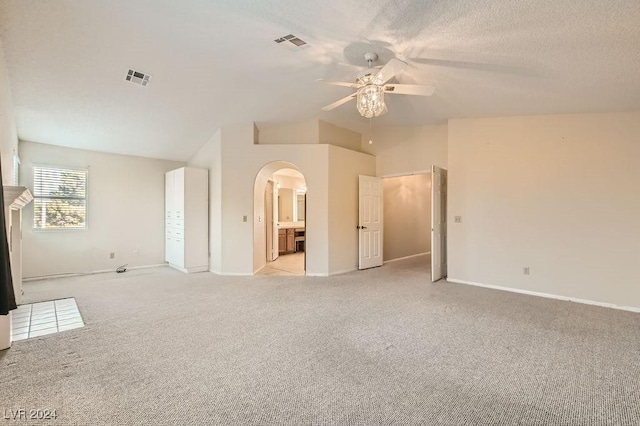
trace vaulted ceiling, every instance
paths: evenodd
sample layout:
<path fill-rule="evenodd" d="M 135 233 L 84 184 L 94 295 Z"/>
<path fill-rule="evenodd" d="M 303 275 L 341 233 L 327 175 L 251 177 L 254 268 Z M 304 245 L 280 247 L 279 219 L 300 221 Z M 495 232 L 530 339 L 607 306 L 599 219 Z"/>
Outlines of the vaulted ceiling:
<path fill-rule="evenodd" d="M 307 2 L 298 0 L 109 0 L 0 0 L 0 29 L 14 101 L 19 137 L 23 140 L 111 152 L 181 160 L 189 158 L 217 128 L 236 123 L 256 121 L 261 127 L 317 118 L 357 131 L 367 130 L 369 122 L 357 113 L 353 101 L 327 113 L 320 108 L 350 93 L 350 88 L 324 85 L 314 80 L 323 78 L 353 81 L 356 72 L 367 65 L 362 56 L 369 50 L 379 54 L 378 66 L 395 57 L 409 64 L 396 82 L 434 84 L 436 93 L 430 97 L 388 95 L 389 113 L 374 120 L 374 126 L 417 125 L 441 122 L 449 118 L 633 110 L 640 110 L 640 2 L 633 0 L 507 0 L 484 2 L 473 0 L 392 0 Z M 291 33 L 307 42 L 307 48 L 291 50 L 273 40 Z M 128 68 L 152 75 L 148 88 L 125 81 Z"/>

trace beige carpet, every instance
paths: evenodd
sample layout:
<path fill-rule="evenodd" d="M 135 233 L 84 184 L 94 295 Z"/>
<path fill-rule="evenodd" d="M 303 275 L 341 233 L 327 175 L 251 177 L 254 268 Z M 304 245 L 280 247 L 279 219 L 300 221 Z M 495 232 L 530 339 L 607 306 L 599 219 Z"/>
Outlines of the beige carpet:
<path fill-rule="evenodd" d="M 442 282 L 430 285 L 425 258 L 417 258 L 374 269 L 328 278 L 266 276 L 246 277 L 220 277 L 207 273 L 188 275 L 166 268 L 34 282 L 25 286 L 27 302 L 74 296 L 87 327 L 22 341 L 0 354 L 0 399 L 3 409 L 57 409 L 58 421 L 26 422 L 2 420 L 7 424 L 88 425 L 612 425 L 640 425 L 640 315 L 630 313 Z"/>

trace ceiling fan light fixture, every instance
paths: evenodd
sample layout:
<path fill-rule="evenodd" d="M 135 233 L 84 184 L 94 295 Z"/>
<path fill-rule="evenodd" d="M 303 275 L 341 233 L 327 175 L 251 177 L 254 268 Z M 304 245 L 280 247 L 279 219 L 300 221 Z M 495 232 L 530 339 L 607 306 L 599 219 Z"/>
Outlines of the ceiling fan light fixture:
<path fill-rule="evenodd" d="M 384 88 L 381 86 L 373 84 L 369 84 L 357 90 L 357 108 L 359 112 L 363 117 L 370 118 L 379 116 L 388 111 L 384 99 Z"/>

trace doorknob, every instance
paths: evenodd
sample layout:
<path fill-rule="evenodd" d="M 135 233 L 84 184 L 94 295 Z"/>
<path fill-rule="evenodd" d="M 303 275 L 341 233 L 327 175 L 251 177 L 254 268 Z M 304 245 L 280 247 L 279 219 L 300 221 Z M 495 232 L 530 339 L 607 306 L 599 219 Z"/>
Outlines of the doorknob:
<path fill-rule="evenodd" d="M 357 229 L 367 229 L 367 227 L 365 226 L 357 226 Z"/>

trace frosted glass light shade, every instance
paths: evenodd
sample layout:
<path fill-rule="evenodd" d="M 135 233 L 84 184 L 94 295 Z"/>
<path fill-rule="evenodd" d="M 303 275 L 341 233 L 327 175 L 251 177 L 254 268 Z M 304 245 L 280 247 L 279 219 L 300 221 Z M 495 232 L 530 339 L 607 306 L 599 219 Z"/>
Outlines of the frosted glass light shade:
<path fill-rule="evenodd" d="M 357 93 L 357 108 L 360 114 L 366 118 L 370 118 L 384 114 L 387 110 L 384 100 L 384 87 L 373 84 L 369 84 L 359 89 Z"/>

